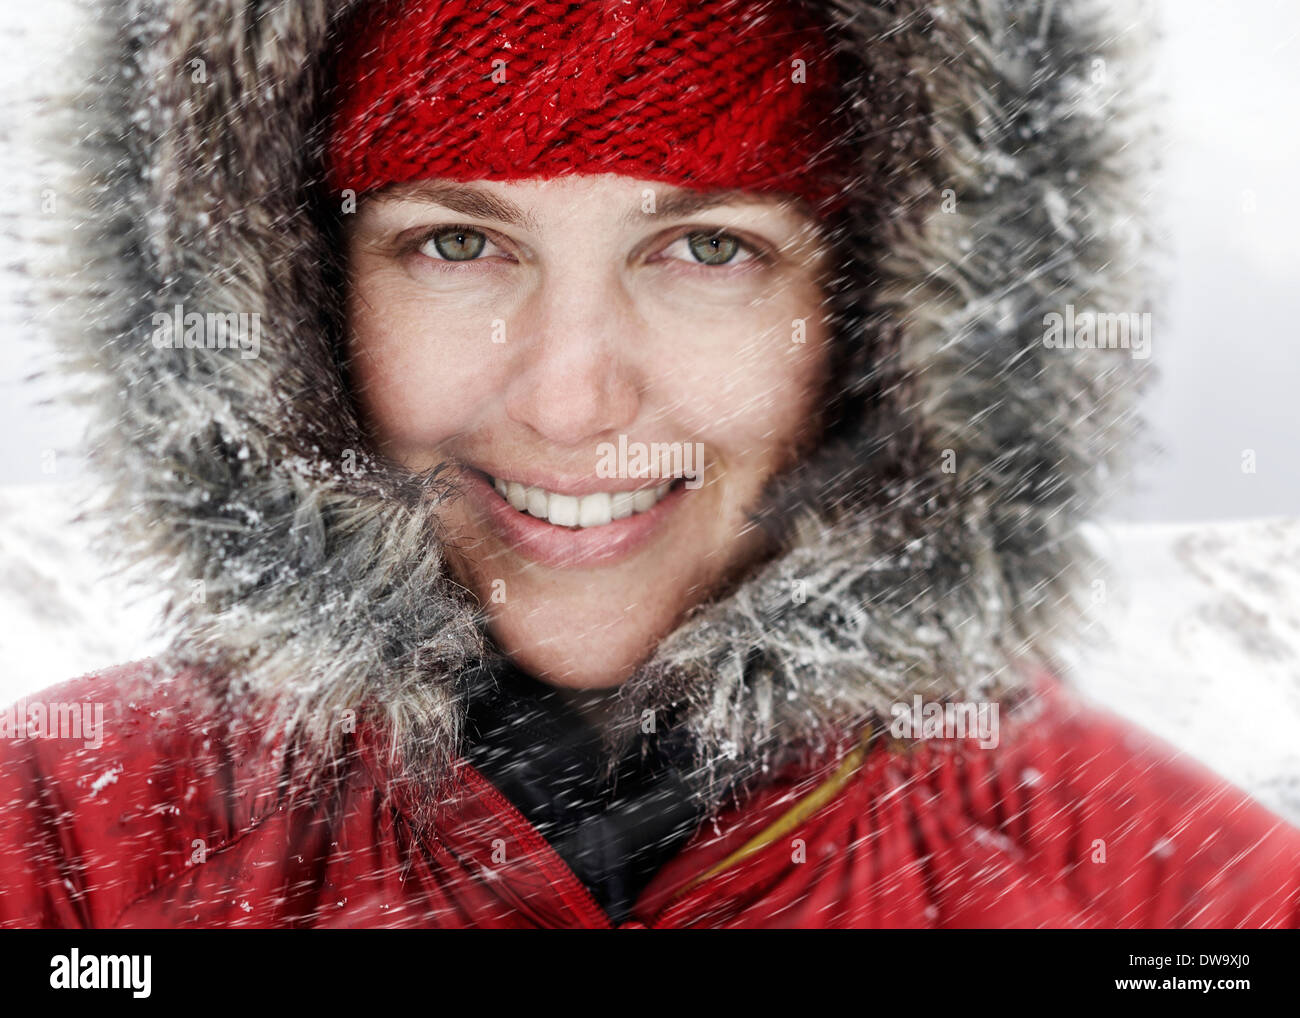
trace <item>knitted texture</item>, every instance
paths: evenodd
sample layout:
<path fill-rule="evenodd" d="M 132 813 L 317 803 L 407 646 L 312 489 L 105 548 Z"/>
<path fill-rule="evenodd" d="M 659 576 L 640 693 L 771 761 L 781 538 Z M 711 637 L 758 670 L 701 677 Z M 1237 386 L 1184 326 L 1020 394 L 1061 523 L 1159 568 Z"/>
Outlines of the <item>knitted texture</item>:
<path fill-rule="evenodd" d="M 804 198 L 822 212 L 839 207 L 847 173 L 833 55 L 815 21 L 791 2 L 745 3 L 738 0 L 603 0 L 579 3 L 486 0 L 401 0 L 365 7 L 344 35 L 334 73 L 335 103 L 327 152 L 327 177 L 332 188 L 367 192 L 387 185 L 437 177 L 451 180 L 544 178 L 573 173 L 615 173 L 694 188 L 783 193 Z"/>

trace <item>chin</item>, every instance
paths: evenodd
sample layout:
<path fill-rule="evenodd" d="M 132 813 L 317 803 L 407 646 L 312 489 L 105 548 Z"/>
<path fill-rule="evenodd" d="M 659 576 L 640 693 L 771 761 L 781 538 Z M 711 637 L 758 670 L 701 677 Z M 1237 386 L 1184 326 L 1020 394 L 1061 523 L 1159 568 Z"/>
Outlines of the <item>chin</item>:
<path fill-rule="evenodd" d="M 673 617 L 647 619 L 644 614 L 636 621 L 635 630 L 628 614 L 620 611 L 606 619 L 588 617 L 581 623 L 566 622 L 549 611 L 529 611 L 524 605 L 514 605 L 512 612 L 499 614 L 489 623 L 489 632 L 499 649 L 519 668 L 531 676 L 552 686 L 569 689 L 607 689 L 621 685 L 652 652 L 657 642 L 672 627 Z"/>

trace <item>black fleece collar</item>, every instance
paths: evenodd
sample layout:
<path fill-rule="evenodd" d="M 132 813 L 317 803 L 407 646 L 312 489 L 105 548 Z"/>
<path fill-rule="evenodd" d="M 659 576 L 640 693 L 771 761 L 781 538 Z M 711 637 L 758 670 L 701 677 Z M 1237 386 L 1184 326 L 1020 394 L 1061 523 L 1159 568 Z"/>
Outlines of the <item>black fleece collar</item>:
<path fill-rule="evenodd" d="M 560 692 L 507 665 L 481 673 L 471 681 L 464 756 L 520 810 L 575 873 L 617 925 L 627 919 L 638 896 L 659 869 L 683 847 L 703 819 L 703 808 L 692 796 L 678 769 L 684 763 L 666 738 L 655 738 L 623 757 L 611 775 L 599 733 Z"/>

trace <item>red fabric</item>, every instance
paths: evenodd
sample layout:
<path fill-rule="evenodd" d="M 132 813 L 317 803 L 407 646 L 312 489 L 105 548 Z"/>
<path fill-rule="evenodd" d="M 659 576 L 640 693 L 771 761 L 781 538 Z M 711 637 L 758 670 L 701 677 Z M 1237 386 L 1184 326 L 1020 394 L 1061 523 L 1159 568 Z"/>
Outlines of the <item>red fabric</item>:
<path fill-rule="evenodd" d="M 1300 925 L 1300 832 L 1194 762 L 1105 712 L 1087 707 L 1049 683 L 1033 712 L 1003 720 L 1000 746 L 980 751 L 973 743 L 879 744 L 835 797 L 759 852 L 683 893 L 683 888 L 774 821 L 836 769 L 837 753 L 801 774 L 786 774 L 700 832 L 646 889 L 626 927 L 1251 927 Z M 0 926 L 127 927 L 291 926 L 602 927 L 610 923 L 590 895 L 540 835 L 484 778 L 464 763 L 432 831 L 416 832 L 407 793 L 385 794 L 385 770 L 362 733 L 362 750 L 332 795 L 291 808 L 285 803 L 276 751 L 259 751 L 252 732 L 225 731 L 220 721 L 193 716 L 195 697 L 183 675 L 137 695 L 126 669 L 55 687 L 40 700 L 104 702 L 106 737 L 101 747 L 35 738 L 0 740 Z"/>
<path fill-rule="evenodd" d="M 847 148 L 835 144 L 844 123 L 835 112 L 838 85 L 824 33 L 789 1 L 755 5 L 736 0 L 678 0 L 508 3 L 477 0 L 409 0 L 389 5 L 368 5 L 346 29 L 334 73 L 337 94 L 327 150 L 327 173 L 332 188 L 364 192 L 391 184 L 434 178 L 455 180 L 545 178 L 571 173 L 615 173 L 702 189 L 727 188 L 794 194 L 831 209 L 841 204 Z"/>

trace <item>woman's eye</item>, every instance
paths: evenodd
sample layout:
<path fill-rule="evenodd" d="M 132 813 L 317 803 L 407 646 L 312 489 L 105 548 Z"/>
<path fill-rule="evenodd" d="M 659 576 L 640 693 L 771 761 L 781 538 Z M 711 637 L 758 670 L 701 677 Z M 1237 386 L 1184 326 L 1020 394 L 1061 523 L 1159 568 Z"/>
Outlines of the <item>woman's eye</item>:
<path fill-rule="evenodd" d="M 719 232 L 694 231 L 683 236 L 667 249 L 665 253 L 670 255 L 682 245 L 686 246 L 683 254 L 690 256 L 682 260 L 692 260 L 700 264 L 712 266 L 718 266 L 738 261 L 750 261 L 754 255 L 750 247 L 734 235 Z M 737 254 L 744 252 L 748 256 L 737 260 Z"/>
<path fill-rule="evenodd" d="M 419 253 L 436 260 L 456 262 L 472 261 L 477 259 L 489 242 L 487 236 L 479 231 L 463 227 L 449 227 L 434 232 L 420 246 Z"/>

